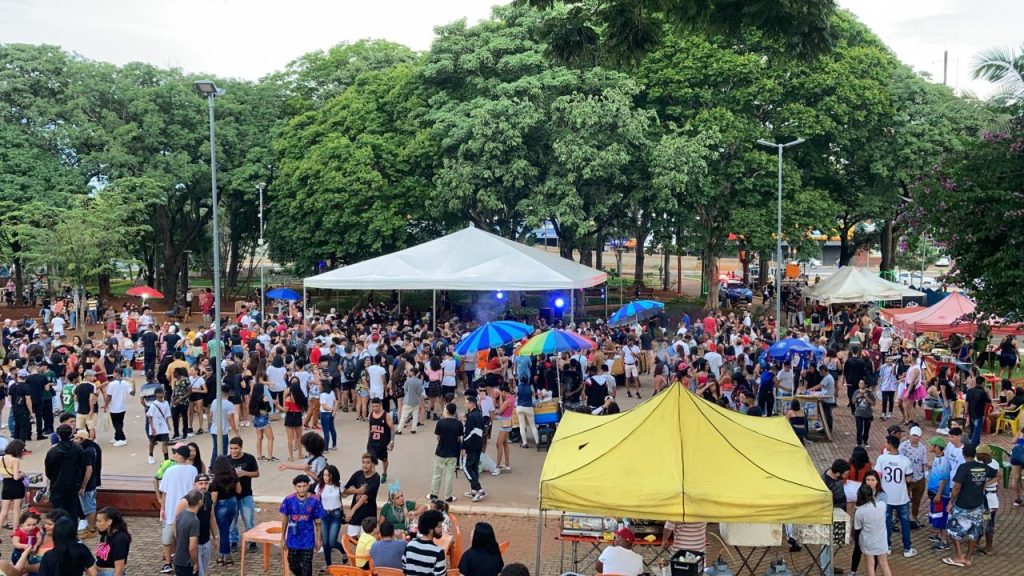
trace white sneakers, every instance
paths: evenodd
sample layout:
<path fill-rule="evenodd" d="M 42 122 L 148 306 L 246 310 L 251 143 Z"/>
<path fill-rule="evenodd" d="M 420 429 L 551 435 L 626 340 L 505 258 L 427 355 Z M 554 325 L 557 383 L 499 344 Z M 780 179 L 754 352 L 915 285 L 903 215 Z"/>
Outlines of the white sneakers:
<path fill-rule="evenodd" d="M 153 456 L 148 456 L 147 459 L 148 464 L 152 465 L 155 464 L 156 464 L 156 462 Z"/>
<path fill-rule="evenodd" d="M 903 552 L 903 556 L 906 558 L 910 558 L 915 556 L 919 553 L 916 549 L 912 548 Z"/>
<path fill-rule="evenodd" d="M 935 433 L 942 435 L 946 435 L 950 432 L 948 428 L 938 428 Z"/>
<path fill-rule="evenodd" d="M 127 440 L 118 440 L 120 441 L 114 441 L 112 446 L 119 447 L 127 445 Z"/>

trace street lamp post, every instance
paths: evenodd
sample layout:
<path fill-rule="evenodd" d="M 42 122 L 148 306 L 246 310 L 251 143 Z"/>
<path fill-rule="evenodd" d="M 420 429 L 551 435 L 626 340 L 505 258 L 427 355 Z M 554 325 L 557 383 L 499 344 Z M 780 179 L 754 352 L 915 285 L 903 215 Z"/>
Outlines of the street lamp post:
<path fill-rule="evenodd" d="M 264 252 L 265 254 L 264 239 L 263 194 L 267 184 L 261 181 L 257 186 L 259 193 L 259 235 L 258 244 L 260 253 L 259 257 L 260 277 L 260 320 L 261 324 L 265 322 L 264 304 L 265 300 L 264 263 Z"/>
<path fill-rule="evenodd" d="M 777 149 L 778 159 L 777 224 L 777 246 L 775 279 L 776 327 L 777 340 L 781 340 L 782 336 L 781 295 L 782 252 L 782 166 L 784 149 L 803 143 L 805 139 L 799 138 L 788 143 L 778 144 L 761 139 L 757 140 L 757 144 L 768 147 Z"/>
<path fill-rule="evenodd" d="M 224 90 L 219 88 L 210 80 L 203 80 L 193 83 L 197 92 L 208 99 L 212 205 L 214 300 L 214 326 L 215 356 L 213 354 L 216 396 L 221 401 L 221 388 L 222 382 L 221 365 L 224 347 L 221 335 L 221 303 L 220 270 L 219 222 L 218 214 L 219 206 L 217 184 L 217 171 L 215 137 L 215 98 L 224 94 Z M 219 409 L 216 415 L 219 435 L 211 434 L 213 445 L 213 453 L 215 457 L 221 452 L 226 453 L 226 442 L 222 442 L 223 447 L 218 447 L 218 436 L 226 439 L 226 434 L 223 409 Z"/>

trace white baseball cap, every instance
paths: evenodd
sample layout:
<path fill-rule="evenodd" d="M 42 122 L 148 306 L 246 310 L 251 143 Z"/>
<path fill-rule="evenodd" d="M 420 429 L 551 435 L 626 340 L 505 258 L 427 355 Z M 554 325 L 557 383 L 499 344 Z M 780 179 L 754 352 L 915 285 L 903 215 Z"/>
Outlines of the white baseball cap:
<path fill-rule="evenodd" d="M 920 427 L 916 426 L 915 426 L 910 429 L 910 435 L 912 436 L 916 436 L 920 437 L 922 435 L 922 431 Z"/>

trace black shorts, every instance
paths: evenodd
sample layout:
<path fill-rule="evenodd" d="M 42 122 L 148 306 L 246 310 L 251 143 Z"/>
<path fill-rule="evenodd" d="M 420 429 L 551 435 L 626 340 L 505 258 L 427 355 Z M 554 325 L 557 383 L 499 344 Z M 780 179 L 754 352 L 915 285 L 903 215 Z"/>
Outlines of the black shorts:
<path fill-rule="evenodd" d="M 0 499 L 5 500 L 15 500 L 24 499 L 26 491 L 26 488 L 22 480 L 17 480 L 10 478 L 4 478 L 2 482 L 2 490 L 0 490 Z"/>
<path fill-rule="evenodd" d="M 375 465 L 379 463 L 379 461 L 388 461 L 388 453 L 386 445 L 368 444 L 367 447 L 367 454 L 369 454 L 372 460 Z"/>
<path fill-rule="evenodd" d="M 1009 354 L 999 353 L 999 366 L 1002 368 L 1015 367 L 1017 363 L 1017 356 L 1014 354 Z"/>
<path fill-rule="evenodd" d="M 284 425 L 287 427 L 301 427 L 303 420 L 303 414 L 300 412 L 288 412 L 285 414 Z"/>
<path fill-rule="evenodd" d="M 341 391 L 354 391 L 356 386 L 356 380 L 348 380 L 340 384 Z"/>
<path fill-rule="evenodd" d="M 150 435 L 149 438 L 151 442 L 160 442 L 165 443 L 169 442 L 169 435 L 165 433 L 166 434 Z"/>
<path fill-rule="evenodd" d="M 193 392 L 189 394 L 189 402 L 197 402 L 205 399 L 205 394 L 201 393 Z"/>

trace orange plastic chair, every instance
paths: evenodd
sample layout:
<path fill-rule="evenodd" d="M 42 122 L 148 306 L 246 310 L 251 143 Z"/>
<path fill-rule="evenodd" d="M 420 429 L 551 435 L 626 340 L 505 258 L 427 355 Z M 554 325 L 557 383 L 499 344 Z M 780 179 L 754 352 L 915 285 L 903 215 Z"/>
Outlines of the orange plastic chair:
<path fill-rule="evenodd" d="M 373 576 L 404 576 L 404 573 L 401 569 L 385 567 L 377 567 L 373 569 Z"/>
<path fill-rule="evenodd" d="M 357 542 L 347 534 L 343 534 L 341 537 L 341 543 L 344 551 L 349 560 L 349 565 L 354 566 L 353 560 L 356 554 L 355 553 Z"/>
<path fill-rule="evenodd" d="M 452 542 L 450 546 L 450 565 L 458 567 L 463 552 L 461 544 L 462 538 L 460 526 L 456 523 L 452 523 Z"/>
<path fill-rule="evenodd" d="M 353 566 L 343 565 L 331 565 L 327 567 L 327 574 L 330 576 L 367 576 L 368 572 Z"/>
<path fill-rule="evenodd" d="M 499 544 L 499 550 L 502 556 L 504 556 L 510 545 L 510 541 L 505 541 L 500 543 Z"/>

